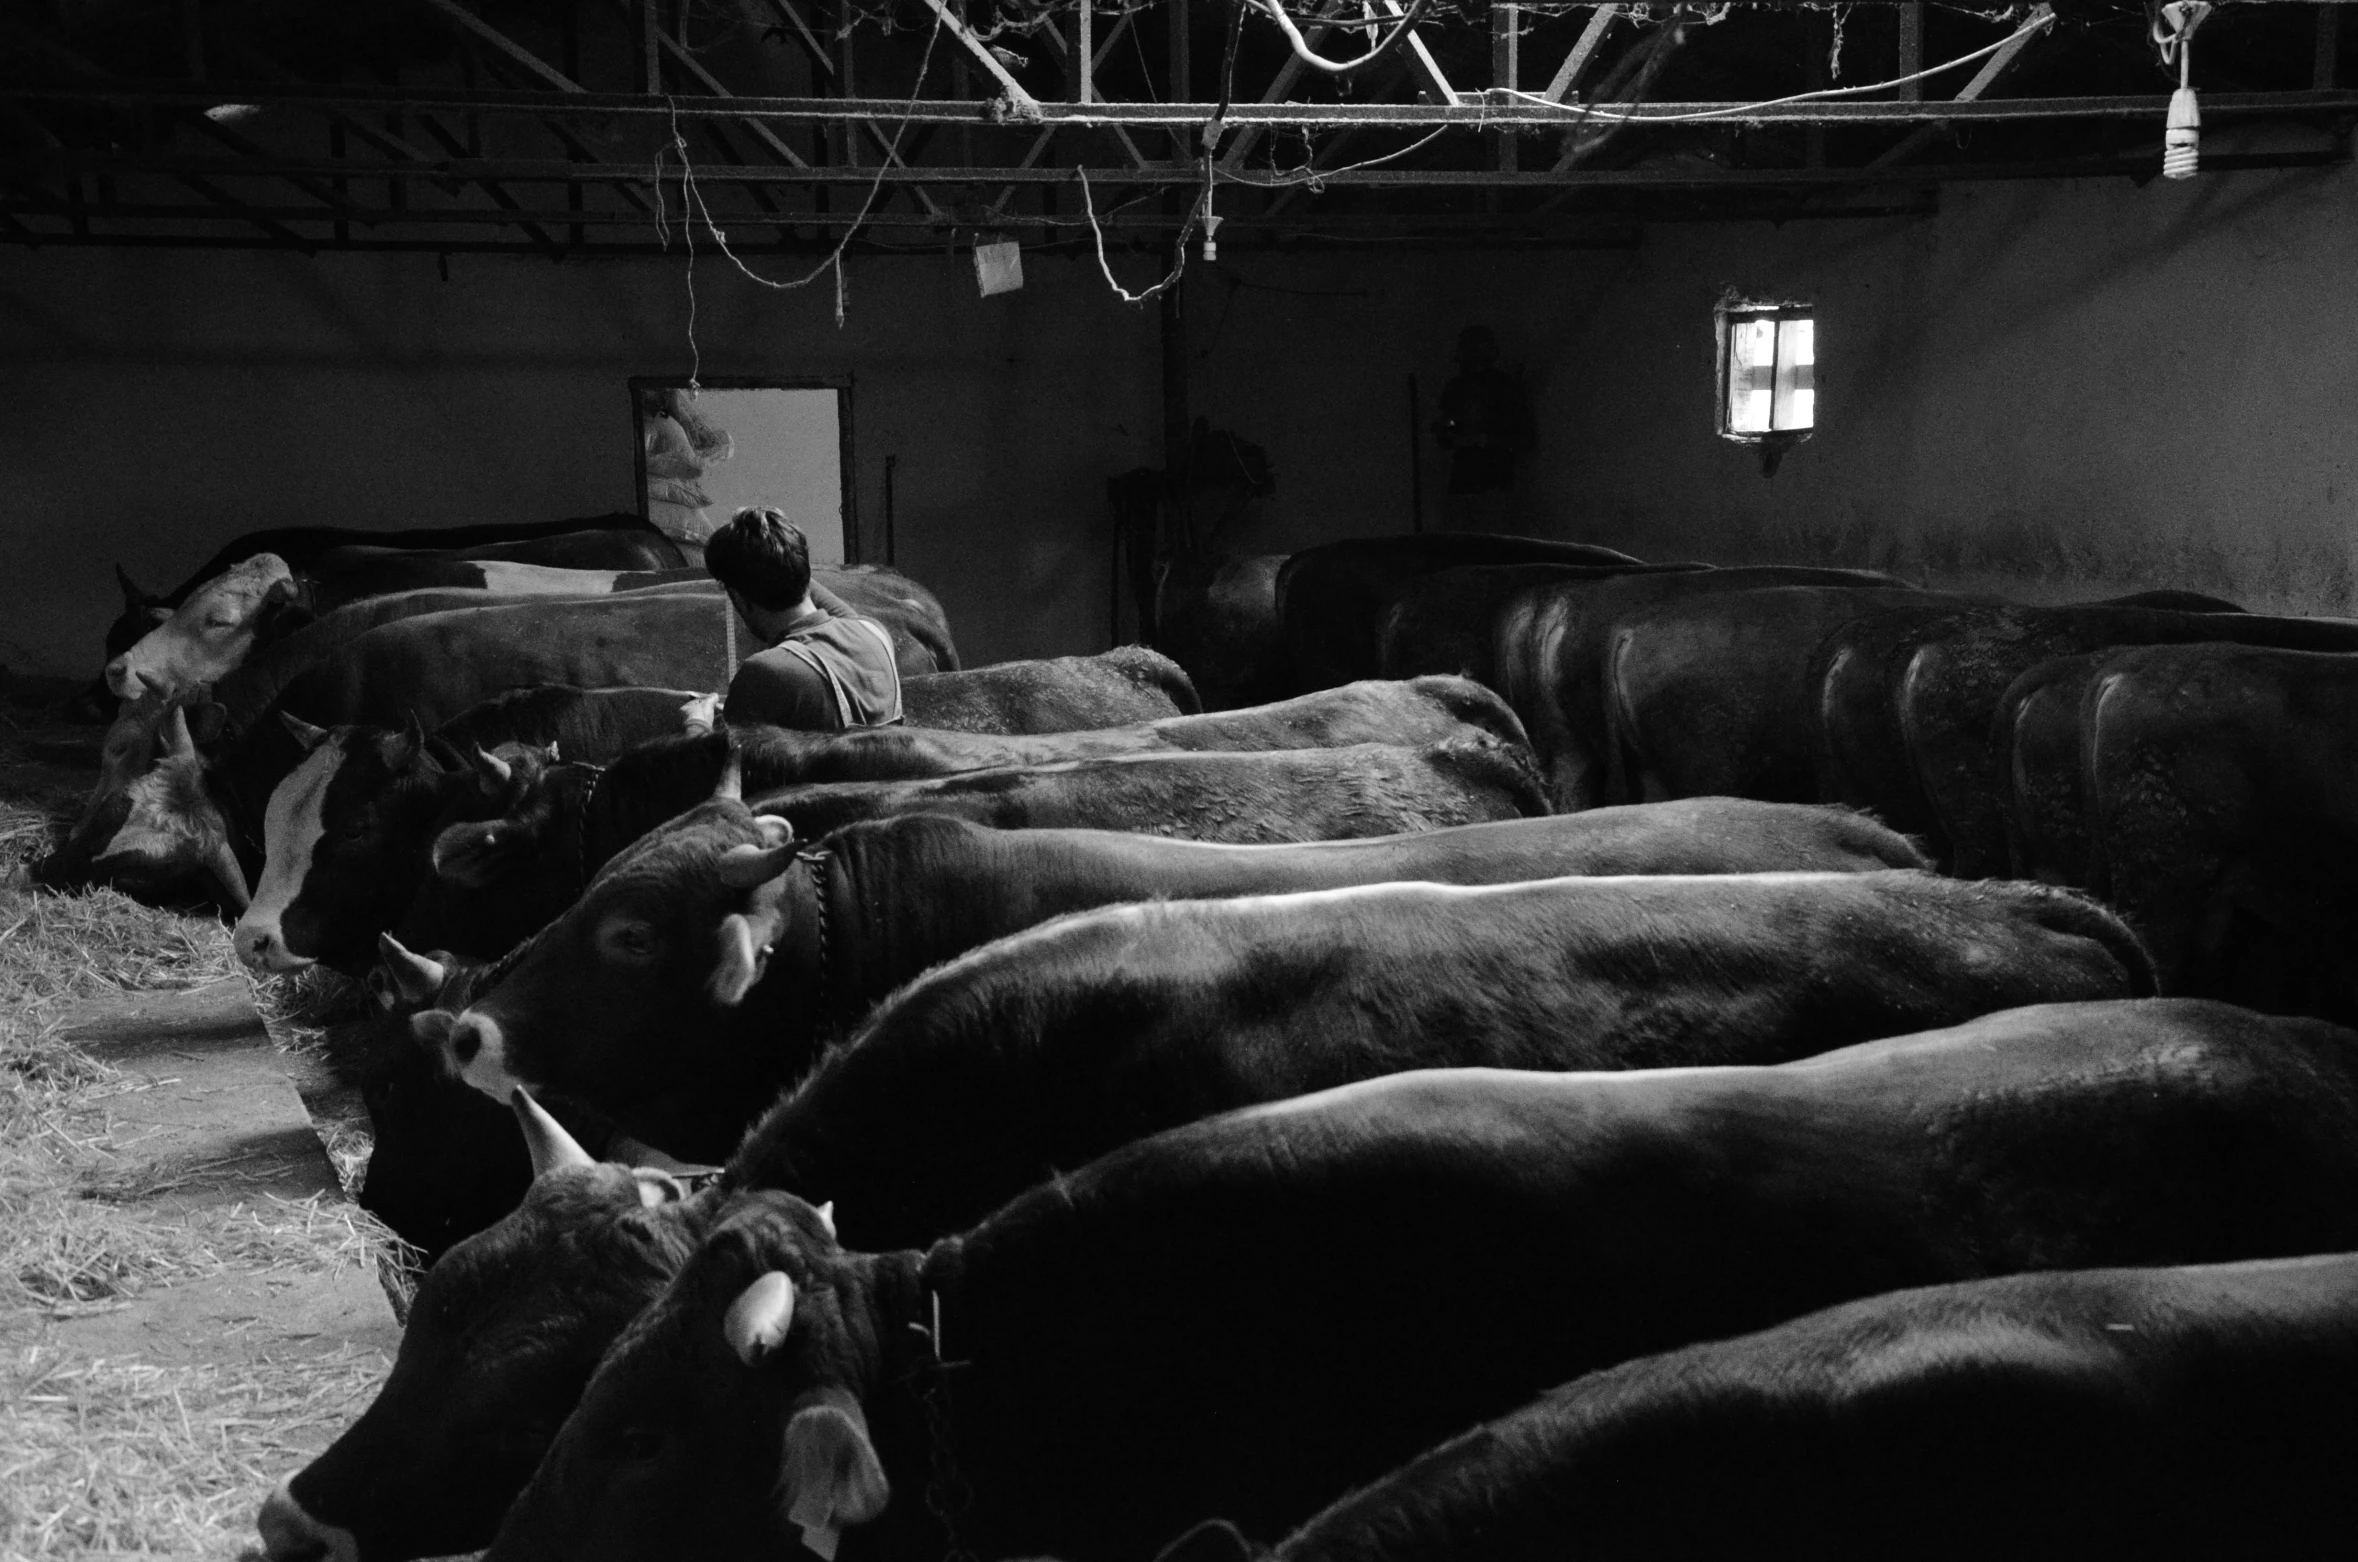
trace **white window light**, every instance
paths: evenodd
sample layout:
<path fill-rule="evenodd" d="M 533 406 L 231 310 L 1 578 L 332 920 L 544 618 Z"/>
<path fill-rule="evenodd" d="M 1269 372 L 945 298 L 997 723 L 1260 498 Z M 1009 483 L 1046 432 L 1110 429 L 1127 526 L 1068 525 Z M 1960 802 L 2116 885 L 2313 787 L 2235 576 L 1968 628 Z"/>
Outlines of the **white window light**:
<path fill-rule="evenodd" d="M 1719 353 L 1719 432 L 1724 437 L 1748 443 L 1805 434 L 1814 427 L 1814 311 L 1808 304 L 1748 302 L 1728 297 L 1717 306 Z"/>

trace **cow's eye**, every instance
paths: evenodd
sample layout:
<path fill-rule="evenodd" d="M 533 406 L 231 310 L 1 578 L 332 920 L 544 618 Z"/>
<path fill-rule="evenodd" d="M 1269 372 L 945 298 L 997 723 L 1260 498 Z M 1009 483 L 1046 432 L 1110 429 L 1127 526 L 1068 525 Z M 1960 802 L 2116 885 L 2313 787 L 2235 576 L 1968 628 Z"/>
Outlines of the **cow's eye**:
<path fill-rule="evenodd" d="M 658 941 L 654 929 L 646 923 L 633 920 L 622 920 L 607 924 L 601 942 L 606 952 L 614 958 L 636 961 L 651 958 L 656 951 Z"/>

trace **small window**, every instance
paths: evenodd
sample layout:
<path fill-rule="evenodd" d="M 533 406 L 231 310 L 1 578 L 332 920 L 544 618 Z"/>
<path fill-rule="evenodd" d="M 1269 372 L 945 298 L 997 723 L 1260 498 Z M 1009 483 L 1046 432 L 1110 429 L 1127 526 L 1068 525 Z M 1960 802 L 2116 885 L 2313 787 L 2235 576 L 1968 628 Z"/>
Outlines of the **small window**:
<path fill-rule="evenodd" d="M 1747 303 L 1730 299 L 1719 304 L 1720 377 L 1720 432 L 1724 438 L 1755 442 L 1778 434 L 1805 434 L 1814 427 L 1814 319 L 1808 305 Z"/>

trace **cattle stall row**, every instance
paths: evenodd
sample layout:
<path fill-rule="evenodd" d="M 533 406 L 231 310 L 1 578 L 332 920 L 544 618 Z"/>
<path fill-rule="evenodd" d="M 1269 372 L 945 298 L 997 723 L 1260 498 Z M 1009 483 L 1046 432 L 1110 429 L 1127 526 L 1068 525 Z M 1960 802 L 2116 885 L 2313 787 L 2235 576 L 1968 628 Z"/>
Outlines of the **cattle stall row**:
<path fill-rule="evenodd" d="M 820 578 L 894 631 L 908 724 L 832 734 L 728 726 L 713 694 L 751 644 L 718 588 L 634 517 L 444 534 L 256 533 L 162 598 L 123 583 L 101 780 L 42 881 L 216 901 L 255 971 L 328 967 L 368 982 L 376 1011 L 352 1049 L 376 1136 L 362 1200 L 430 1258 L 378 1398 L 259 1515 L 271 1561 L 675 1556 L 1470 1559 L 1759 1551 L 1962 1556 L 2309 1552 L 2358 1518 L 2358 1041 L 2348 980 L 2342 676 L 2358 627 L 2171 592 L 2051 608 L 1931 591 L 1873 571 L 1654 563 L 1586 545 L 1465 534 L 1368 539 L 1169 576 L 1145 617 L 1150 648 L 964 668 L 938 600 L 896 571 L 856 566 Z"/>

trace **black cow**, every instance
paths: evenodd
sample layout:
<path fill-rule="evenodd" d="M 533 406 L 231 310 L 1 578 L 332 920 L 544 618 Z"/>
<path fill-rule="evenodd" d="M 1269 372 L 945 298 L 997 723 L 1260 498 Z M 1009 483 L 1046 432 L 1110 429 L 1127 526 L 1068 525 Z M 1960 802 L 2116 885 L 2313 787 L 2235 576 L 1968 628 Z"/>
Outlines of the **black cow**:
<path fill-rule="evenodd" d="M 2358 656 L 2294 652 L 2244 646 L 2198 645 L 2117 652 L 2104 661 L 2082 706 L 2083 794 L 2091 811 L 2092 882 L 2151 938 L 2164 978 L 2174 991 L 2233 997 L 2260 1007 L 2358 1018 L 2358 983 L 2349 954 L 2358 928 L 2358 792 Z"/>
<path fill-rule="evenodd" d="M 1323 1024 L 1330 1010 L 1375 1034 L 1412 1038 L 1422 1025 L 1494 1027 L 1506 1052 L 1560 1025 L 1580 1024 L 1616 1067 L 1766 1059 L 1961 1019 L 2007 1004 L 2151 993 L 2151 970 L 2133 935 L 2106 911 L 2071 892 L 2022 885 L 1968 891 L 1918 873 L 1582 879 L 1474 888 L 1379 885 L 1319 895 L 1100 911 L 1057 934 L 1032 933 L 1008 956 L 1024 971 L 1030 955 L 1057 949 L 1056 982 L 1007 990 L 1003 1029 L 1071 1023 L 1098 1045 L 1233 1022 L 1241 1035 Z M 842 943 L 810 879 L 786 875 L 796 850 L 788 832 L 719 800 L 612 863 L 579 902 L 532 943 L 499 984 L 453 1021 L 443 1048 L 447 1067 L 498 1101 L 516 1087 L 559 1090 L 610 1111 L 627 1130 L 678 1155 L 711 1155 L 810 1057 L 777 1043 L 813 1031 L 829 977 L 818 946 Z M 673 994 L 701 980 L 707 1006 L 737 1007 L 781 944 L 820 972 L 820 990 L 768 988 L 798 1021 L 754 1030 L 688 1025 Z M 713 864 L 691 880 L 681 869 L 699 857 Z M 1114 1007 L 1082 1016 L 1099 991 Z"/>
<path fill-rule="evenodd" d="M 2001 801 L 2010 876 L 2060 884 L 2087 885 L 2089 849 L 2087 808 L 2082 794 L 2081 709 L 2088 686 L 2114 649 L 2040 662 L 2017 677 L 2000 698 L 1992 723 L 1991 743 L 2001 766 Z"/>
<path fill-rule="evenodd" d="M 1434 533 L 1344 540 L 1295 553 L 1278 569 L 1276 596 L 1286 658 L 1296 692 L 1385 675 L 1378 663 L 1378 640 L 1383 618 L 1395 592 L 1418 578 L 1458 566 L 1529 564 L 1626 567 L 1642 562 L 1617 550 L 1591 545 L 1494 534 Z M 1458 667 L 1432 667 L 1419 671 L 1460 672 Z"/>
<path fill-rule="evenodd" d="M 1277 701 L 1292 690 L 1285 673 L 1282 622 L 1277 612 L 1276 579 L 1286 555 L 1260 555 L 1201 564 L 1187 558 L 1172 559 L 1154 572 L 1148 617 L 1150 642 L 1186 669 L 1210 710 Z"/>
<path fill-rule="evenodd" d="M 1349 842 L 1270 847 L 1217 846 L 1105 831 L 995 831 L 931 815 L 851 827 L 789 857 L 774 896 L 828 936 L 777 938 L 757 984 L 733 1005 L 713 1001 L 724 923 L 753 904 L 721 879 L 736 872 L 732 848 L 762 842 L 762 827 L 734 808 L 712 807 L 666 827 L 637 859 L 637 873 L 657 886 L 658 940 L 688 955 L 640 973 L 612 966 L 576 974 L 600 999 L 565 1011 L 585 1046 L 651 1046 L 683 1028 L 713 1035 L 717 1044 L 809 1058 L 827 1036 L 858 1024 L 884 995 L 944 960 L 1067 912 L 1126 901 L 1270 894 L 1408 879 L 1472 884 L 1577 874 L 1869 871 L 1923 866 L 1907 842 L 1849 813 L 1712 799 Z M 415 1107 L 395 1122 L 378 1114 L 369 1183 L 422 1190 L 384 1217 L 406 1238 L 433 1251 L 511 1209 L 524 1190 L 521 1175 L 474 1177 L 451 1159 L 451 1143 L 487 1144 L 513 1132 L 503 1107 L 442 1076 L 421 1052 L 394 1056 L 374 1075 Z M 518 991 L 562 993 L 565 933 L 552 933 L 527 955 Z M 467 1003 L 455 990 L 436 1021 L 443 1026 Z"/>
<path fill-rule="evenodd" d="M 1765 587 L 1806 586 L 1889 590 L 1907 583 L 1875 572 L 1805 567 L 1761 566 L 1700 571 L 1624 575 L 1595 580 L 1554 582 L 1517 593 L 1502 606 L 1492 626 L 1497 658 L 1498 689 L 1522 720 L 1547 773 L 1551 795 L 1560 808 L 1574 809 L 1611 801 L 1611 736 L 1608 717 L 1608 654 L 1622 625 L 1639 615 L 1673 604 Z"/>
<path fill-rule="evenodd" d="M 636 514 L 618 512 L 600 516 L 538 523 L 500 523 L 391 531 L 315 526 L 276 528 L 244 534 L 224 545 L 175 589 L 158 595 L 141 591 L 118 564 L 115 572 L 125 598 L 124 612 L 107 631 L 104 645 L 110 659 L 125 651 L 184 601 L 192 591 L 245 560 L 265 553 L 278 555 L 292 569 L 301 569 L 334 550 L 358 546 L 437 550 L 526 541 L 592 530 L 637 530 L 659 538 L 663 535 Z M 670 567 L 683 562 L 674 548 Z"/>
<path fill-rule="evenodd" d="M 1957 607 L 1936 603 L 1894 609 L 1836 628 L 1810 658 L 1806 678 L 1817 694 L 1816 715 L 1820 798 L 1869 809 L 1895 828 L 1927 843 L 1939 857 L 1949 856 L 1948 838 L 1916 772 L 1894 702 L 1894 690 L 1909 660 L 1925 639 L 1955 618 Z M 2134 594 L 2087 605 L 2150 608 L 2181 612 L 2242 612 L 2235 604 L 2195 593 L 2161 590 Z"/>
<path fill-rule="evenodd" d="M 1624 618 L 1607 652 L 1609 738 L 1603 796 L 1632 801 L 1707 795 L 1734 795 L 1789 802 L 1827 801 L 1818 787 L 1814 718 L 1816 688 L 1807 677 L 1811 655 L 1832 631 L 1872 614 L 1944 602 L 1954 608 L 1971 600 L 1916 591 L 1814 586 L 1789 586 L 1704 596 Z"/>
<path fill-rule="evenodd" d="M 2358 651 L 2358 621 L 2184 612 L 2101 605 L 1980 609 L 1930 628 L 1903 669 L 1893 692 L 1900 725 L 1922 784 L 1949 838 L 1951 871 L 1969 877 L 2003 872 L 2007 852 L 2001 802 L 2004 778 L 2001 755 L 1991 742 L 1993 718 L 2005 690 L 2022 672 L 2050 658 L 2115 646 L 2222 642 L 2320 652 Z"/>
<path fill-rule="evenodd" d="M 1410 747 L 1388 744 L 1265 752 L 1148 753 L 1043 766 L 996 769 L 920 780 L 812 784 L 774 790 L 755 799 L 756 812 L 786 820 L 807 839 L 859 822 L 911 813 L 945 814 L 1000 828 L 1113 828 L 1214 842 L 1266 844 L 1358 838 L 1549 814 L 1549 804 L 1525 748 L 1484 737 Z"/>
<path fill-rule="evenodd" d="M 1631 574 L 1682 574 L 1708 571 L 1712 566 L 1698 563 L 1571 565 L 1556 562 L 1453 567 L 1397 584 L 1385 596 L 1377 618 L 1376 663 L 1383 677 L 1403 677 L 1434 673 L 1455 673 L 1501 688 L 1497 632 L 1511 602 L 1551 584 L 1596 580 Z"/>
<path fill-rule="evenodd" d="M 741 1194 L 653 1307 L 606 1356 L 487 1558 L 780 1555 L 858 1527 L 863 1557 L 1057 1555 L 1087 1561 L 1132 1557 L 1207 1516 L 1276 1534 L 1432 1444 L 1580 1373 L 1882 1292 L 2027 1269 L 2279 1256 L 2358 1242 L 2358 1086 L 2349 1034 L 2217 1009 L 2030 1010 L 1779 1069 L 1594 1076 L 1461 1071 L 1403 1075 L 1177 1128 L 1109 1155 L 928 1249 L 861 1256 L 839 1247 L 821 1211 L 782 1193 Z M 414 1397 L 442 1363 L 387 1385 L 423 1419 L 449 1413 Z M 265 1517 L 292 1535 L 301 1480 Z"/>
<path fill-rule="evenodd" d="M 1244 1543 L 1230 1525 L 1207 1526 L 1163 1553 L 1163 1562 L 1451 1562 L 1785 1555 L 1830 1559 L 2154 1558 L 2331 1556 L 2358 1526 L 2358 1256 L 2345 1254 L 2226 1265 L 2040 1274 L 1905 1291 L 1832 1309 L 1756 1334 L 1645 1358 L 1582 1379 L 1461 1435 L 1326 1509 L 1266 1554 Z"/>

